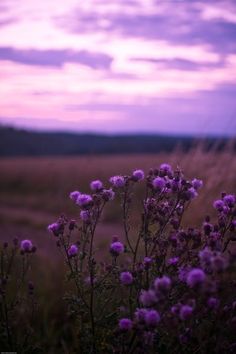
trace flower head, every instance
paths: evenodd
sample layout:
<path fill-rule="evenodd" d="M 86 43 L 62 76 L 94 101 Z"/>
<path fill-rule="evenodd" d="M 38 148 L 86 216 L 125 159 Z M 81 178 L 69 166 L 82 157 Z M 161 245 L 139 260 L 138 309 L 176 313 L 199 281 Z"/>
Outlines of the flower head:
<path fill-rule="evenodd" d="M 140 323 L 143 323 L 145 321 L 145 317 L 146 313 L 148 310 L 143 308 L 137 308 L 134 314 L 135 318 L 135 322 L 136 321 Z"/>
<path fill-rule="evenodd" d="M 202 284 L 204 281 L 206 277 L 206 276 L 203 270 L 199 268 L 194 268 L 189 272 L 187 276 L 186 281 L 189 287 L 191 287 L 191 288 Z"/>
<path fill-rule="evenodd" d="M 160 317 L 159 313 L 155 310 L 148 310 L 150 311 L 146 311 L 145 316 L 145 322 L 148 327 L 156 327 L 157 325 L 160 321 Z"/>
<path fill-rule="evenodd" d="M 190 319 L 192 317 L 193 309 L 191 306 L 187 305 L 182 305 L 180 309 L 179 314 L 180 319 L 184 321 Z"/>
<path fill-rule="evenodd" d="M 48 228 L 47 226 L 48 231 L 52 232 L 55 236 L 58 236 L 63 230 L 63 225 L 61 224 L 62 223 L 57 222 L 53 223 L 49 225 L 48 224 Z"/>
<path fill-rule="evenodd" d="M 85 222 L 89 222 L 91 218 L 91 215 L 89 210 L 81 210 L 80 213 L 80 218 Z"/>
<path fill-rule="evenodd" d="M 84 194 L 79 194 L 78 199 L 77 197 L 76 203 L 81 207 L 86 207 L 90 205 L 92 201 L 92 197 L 90 195 Z"/>
<path fill-rule="evenodd" d="M 116 176 L 111 177 L 109 181 L 111 182 L 113 186 L 119 188 L 124 186 L 125 184 L 125 180 L 123 176 L 118 175 Z"/>
<path fill-rule="evenodd" d="M 110 251 L 113 255 L 117 256 L 122 253 L 124 252 L 124 246 L 121 242 L 117 241 L 113 242 L 112 242 L 110 246 Z"/>
<path fill-rule="evenodd" d="M 215 209 L 219 211 L 223 211 L 224 205 L 224 204 L 223 200 L 219 199 L 219 200 L 214 201 L 213 206 Z"/>
<path fill-rule="evenodd" d="M 168 264 L 174 266 L 176 266 L 177 265 L 179 261 L 179 257 L 173 257 L 168 259 Z"/>
<path fill-rule="evenodd" d="M 150 290 L 142 290 L 140 296 L 139 300 L 145 307 L 149 307 L 153 305 L 157 302 L 157 298 L 155 292 L 153 290 L 149 289 Z"/>
<path fill-rule="evenodd" d="M 33 245 L 31 240 L 26 240 L 28 239 L 21 241 L 21 243 L 20 247 L 23 252 L 31 252 L 33 248 Z"/>
<path fill-rule="evenodd" d="M 200 189 L 203 185 L 203 181 L 199 179 L 194 178 L 192 181 L 192 185 L 195 190 L 196 190 Z"/>
<path fill-rule="evenodd" d="M 230 195 L 225 195 L 223 199 L 226 205 L 230 206 L 228 207 L 233 207 L 235 202 L 235 200 L 236 200 L 234 195 L 228 194 Z"/>
<path fill-rule="evenodd" d="M 129 285 L 133 283 L 133 277 L 131 273 L 129 272 L 122 272 L 120 275 L 120 280 L 123 285 Z"/>
<path fill-rule="evenodd" d="M 111 189 L 104 189 L 102 192 L 102 196 L 105 201 L 109 201 L 113 200 L 115 196 L 115 192 Z"/>
<path fill-rule="evenodd" d="M 170 173 L 171 171 L 172 173 L 172 169 L 170 165 L 166 163 L 164 163 L 160 165 L 160 170 L 166 174 Z"/>
<path fill-rule="evenodd" d="M 90 185 L 91 190 L 97 192 L 103 189 L 103 183 L 99 180 L 95 180 L 91 182 Z"/>
<path fill-rule="evenodd" d="M 68 250 L 68 255 L 69 257 L 73 257 L 77 255 L 78 251 L 78 247 L 74 244 L 70 246 Z"/>
<path fill-rule="evenodd" d="M 219 303 L 220 303 L 219 299 L 214 297 L 210 297 L 207 301 L 207 305 L 210 309 L 214 310 L 218 308 L 219 307 Z"/>
<path fill-rule="evenodd" d="M 162 190 L 165 186 L 166 182 L 165 182 L 164 178 L 160 177 L 156 177 L 152 182 L 154 188 L 160 190 Z"/>
<path fill-rule="evenodd" d="M 77 202 L 78 197 L 81 193 L 78 191 L 74 191 L 72 192 L 71 192 L 69 196 L 70 196 L 70 200 L 71 199 L 75 202 Z"/>
<path fill-rule="evenodd" d="M 144 176 L 144 171 L 139 169 L 140 170 L 137 170 L 133 171 L 133 172 L 132 176 L 135 181 L 139 181 L 143 180 L 145 175 Z"/>
<path fill-rule="evenodd" d="M 169 277 L 165 276 L 164 276 L 160 278 L 156 278 L 154 282 L 154 286 L 156 291 L 159 292 L 165 292 L 169 291 L 169 290 L 171 286 L 171 281 Z"/>
<path fill-rule="evenodd" d="M 119 326 L 120 330 L 124 331 L 127 332 L 125 331 L 130 331 L 132 328 L 132 321 L 130 319 L 126 318 L 123 318 L 119 320 Z"/>

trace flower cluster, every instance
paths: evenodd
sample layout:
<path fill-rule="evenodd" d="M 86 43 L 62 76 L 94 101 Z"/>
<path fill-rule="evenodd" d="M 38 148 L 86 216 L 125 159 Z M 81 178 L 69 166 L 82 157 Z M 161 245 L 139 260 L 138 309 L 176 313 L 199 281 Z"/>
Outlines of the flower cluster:
<path fill-rule="evenodd" d="M 216 345 L 216 352 L 231 352 L 234 344 L 233 330 L 236 322 L 236 299 L 231 287 L 235 285 L 235 269 L 236 255 L 230 247 L 231 243 L 236 240 L 236 195 L 223 193 L 220 199 L 212 203 L 218 214 L 212 220 L 208 215 L 198 228 L 183 225 L 183 217 L 186 210 L 198 195 L 204 184 L 200 178 L 187 179 L 179 168 L 175 170 L 168 163 L 162 163 L 159 168 L 151 169 L 146 175 L 142 169 L 136 169 L 129 175 L 114 175 L 106 183 L 98 179 L 90 183 L 91 195 L 77 191 L 71 192 L 70 197 L 77 207 L 79 212 L 78 222 L 62 217 L 47 228 L 57 237 L 57 245 L 64 254 L 69 271 L 69 279 L 74 282 L 76 291 L 68 300 L 70 310 L 77 318 L 79 326 L 87 329 L 81 335 L 80 342 L 84 352 L 95 352 L 104 351 L 118 353 L 145 353 L 172 352 L 187 353 L 211 351 L 212 346 Z M 107 248 L 107 257 L 100 259 L 95 244 L 97 225 L 101 220 L 105 206 L 115 200 L 119 201 L 121 208 L 121 221 L 124 230 L 123 235 L 112 237 Z M 142 211 L 139 225 L 130 222 L 132 208 L 137 208 L 134 189 L 143 183 L 145 192 L 141 199 Z M 25 240 L 24 251 L 28 252 L 32 248 Z M 221 330 L 223 322 L 226 330 Z"/>

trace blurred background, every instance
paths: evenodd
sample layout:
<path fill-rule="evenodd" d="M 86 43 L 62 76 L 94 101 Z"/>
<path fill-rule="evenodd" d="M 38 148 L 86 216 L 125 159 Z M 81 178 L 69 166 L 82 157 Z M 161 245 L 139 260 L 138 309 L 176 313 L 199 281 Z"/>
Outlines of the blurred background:
<path fill-rule="evenodd" d="M 198 226 L 205 214 L 211 212 L 212 201 L 223 191 L 234 193 L 236 189 L 235 135 L 236 131 L 236 4 L 234 0 L 217 1 L 151 0 L 85 0 L 43 0 L 39 1 L 23 0 L 1 0 L 0 8 L 0 211 L 1 239 L 17 236 L 24 238 L 32 238 L 39 249 L 39 255 L 47 257 L 48 250 L 54 247 L 54 241 L 46 230 L 48 224 L 54 221 L 64 212 L 70 217 L 78 217 L 78 210 L 68 198 L 68 193 L 74 190 L 89 191 L 89 181 L 99 178 L 106 182 L 111 175 L 123 173 L 127 174 L 136 168 L 143 168 L 145 172 L 163 162 L 172 163 L 174 168 L 178 166 L 184 170 L 189 178 L 197 177 L 203 179 L 204 187 L 188 214 L 188 222 Z M 103 248 L 114 233 L 122 234 L 119 215 L 119 202 L 106 211 L 97 241 Z M 134 224 L 138 218 L 134 214 Z"/>

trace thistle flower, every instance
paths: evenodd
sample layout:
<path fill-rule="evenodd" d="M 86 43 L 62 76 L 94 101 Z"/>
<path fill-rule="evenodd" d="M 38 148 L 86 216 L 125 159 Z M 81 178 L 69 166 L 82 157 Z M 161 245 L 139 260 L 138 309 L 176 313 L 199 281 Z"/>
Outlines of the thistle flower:
<path fill-rule="evenodd" d="M 143 263 L 145 267 L 145 269 L 149 269 L 153 262 L 152 258 L 148 257 L 144 257 Z"/>
<path fill-rule="evenodd" d="M 63 228 L 62 224 L 61 224 L 57 222 L 50 224 L 47 229 L 56 236 L 58 236 L 61 232 L 62 230 L 63 232 Z"/>
<path fill-rule="evenodd" d="M 145 322 L 148 327 L 156 327 L 157 325 L 160 321 L 160 314 L 155 310 L 148 310 L 150 311 L 146 311 L 145 316 Z"/>
<path fill-rule="evenodd" d="M 109 179 L 110 183 L 112 183 L 113 186 L 119 188 L 123 187 L 125 184 L 125 180 L 123 176 L 117 175 L 119 176 L 114 176 Z"/>
<path fill-rule="evenodd" d="M 137 308 L 134 314 L 135 321 L 140 323 L 144 323 L 145 321 L 145 316 L 148 310 L 143 308 Z"/>
<path fill-rule="evenodd" d="M 157 298 L 155 292 L 153 290 L 149 289 L 150 290 L 141 290 L 141 293 L 139 299 L 143 306 L 148 307 L 152 306 L 157 302 Z"/>
<path fill-rule="evenodd" d="M 228 207 L 233 207 L 235 202 L 235 196 L 230 194 L 229 195 L 225 195 L 223 199 L 226 205 L 230 206 Z"/>
<path fill-rule="evenodd" d="M 111 189 L 104 189 L 102 192 L 102 196 L 105 201 L 109 201 L 113 200 L 115 196 L 115 192 Z"/>
<path fill-rule="evenodd" d="M 162 163 L 160 166 L 160 170 L 165 173 L 167 174 L 172 172 L 172 169 L 170 165 L 166 163 Z"/>
<path fill-rule="evenodd" d="M 196 190 L 200 189 L 203 185 L 203 181 L 199 179 L 194 178 L 192 181 L 192 185 L 195 190 Z"/>
<path fill-rule="evenodd" d="M 152 182 L 154 188 L 160 190 L 162 190 L 164 188 L 166 183 L 164 179 L 160 177 L 156 177 Z"/>
<path fill-rule="evenodd" d="M 145 175 L 144 176 L 144 171 L 139 169 L 140 170 L 137 170 L 133 171 L 132 176 L 133 180 L 138 181 L 139 181 L 143 180 Z"/>
<path fill-rule="evenodd" d="M 132 328 L 132 321 L 129 319 L 127 318 L 123 318 L 119 320 L 119 326 L 120 330 L 126 332 L 126 331 L 130 331 Z"/>
<path fill-rule="evenodd" d="M 187 305 L 183 305 L 183 307 L 182 305 L 179 312 L 179 316 L 181 320 L 185 321 L 191 318 L 192 317 L 193 309 L 191 306 Z"/>
<path fill-rule="evenodd" d="M 124 252 L 124 246 L 121 242 L 117 241 L 116 241 L 112 243 L 111 243 L 110 247 L 110 251 L 113 255 L 117 256 Z"/>
<path fill-rule="evenodd" d="M 91 190 L 97 192 L 103 189 L 103 183 L 99 180 L 95 180 L 91 182 L 90 185 Z"/>
<path fill-rule="evenodd" d="M 191 187 L 188 189 L 188 195 L 190 200 L 191 200 L 195 199 L 198 195 L 198 194 L 195 188 Z"/>
<path fill-rule="evenodd" d="M 194 287 L 202 284 L 204 281 L 206 277 L 206 276 L 203 270 L 199 268 L 194 268 L 188 273 L 186 281 L 189 287 L 193 288 Z"/>
<path fill-rule="evenodd" d="M 213 206 L 216 210 L 221 211 L 223 211 L 224 205 L 224 204 L 223 200 L 219 200 L 221 199 L 214 201 Z"/>
<path fill-rule="evenodd" d="M 176 266 L 177 265 L 179 261 L 179 257 L 173 257 L 168 259 L 168 264 L 172 266 Z"/>
<path fill-rule="evenodd" d="M 207 301 L 207 305 L 210 309 L 214 310 L 218 308 L 219 307 L 219 303 L 220 303 L 219 299 L 214 297 L 210 297 Z"/>
<path fill-rule="evenodd" d="M 73 257 L 77 255 L 78 253 L 78 247 L 74 244 L 70 246 L 67 252 L 69 257 Z"/>
<path fill-rule="evenodd" d="M 27 252 L 27 253 L 32 251 L 33 245 L 31 240 L 26 240 L 28 239 L 21 241 L 20 247 L 23 252 Z"/>
<path fill-rule="evenodd" d="M 165 276 L 164 276 L 160 278 L 156 278 L 154 282 L 154 286 L 156 291 L 159 292 L 166 292 L 170 290 L 171 285 L 171 281 L 169 277 Z"/>
<path fill-rule="evenodd" d="M 120 275 L 120 280 L 123 285 L 129 285 L 133 283 L 133 277 L 131 273 L 129 272 L 122 272 Z"/>
<path fill-rule="evenodd" d="M 83 220 L 85 222 L 89 222 L 91 218 L 91 215 L 89 210 L 81 210 L 80 212 L 80 216 L 81 220 Z"/>
<path fill-rule="evenodd" d="M 92 202 L 92 197 L 90 195 L 86 194 L 79 194 L 78 199 L 77 197 L 76 204 L 77 204 L 81 207 L 85 207 L 89 206 Z"/>
<path fill-rule="evenodd" d="M 203 250 L 199 252 L 198 256 L 200 260 L 201 266 L 204 267 L 210 265 L 211 259 L 213 255 L 212 251 L 208 248 L 204 248 Z"/>
<path fill-rule="evenodd" d="M 77 202 L 78 197 L 81 193 L 78 191 L 75 191 L 71 192 L 69 196 L 70 198 L 71 199 L 75 202 Z"/>

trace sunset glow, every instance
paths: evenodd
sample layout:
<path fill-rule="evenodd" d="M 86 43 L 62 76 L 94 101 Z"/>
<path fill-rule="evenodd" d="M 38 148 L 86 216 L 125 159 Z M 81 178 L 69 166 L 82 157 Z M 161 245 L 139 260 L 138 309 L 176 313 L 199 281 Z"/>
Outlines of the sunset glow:
<path fill-rule="evenodd" d="M 33 129 L 48 130 L 115 132 L 143 132 L 215 134 L 225 134 L 230 135 L 236 131 L 236 83 L 236 3 L 232 0 L 212 2 L 197 1 L 163 0 L 108 1 L 43 0 L 39 2 L 30 0 L 1 0 L 0 9 L 0 123 Z"/>

